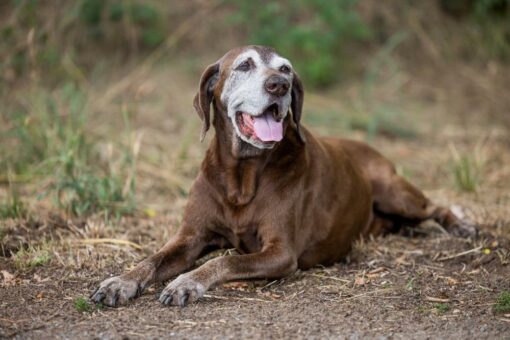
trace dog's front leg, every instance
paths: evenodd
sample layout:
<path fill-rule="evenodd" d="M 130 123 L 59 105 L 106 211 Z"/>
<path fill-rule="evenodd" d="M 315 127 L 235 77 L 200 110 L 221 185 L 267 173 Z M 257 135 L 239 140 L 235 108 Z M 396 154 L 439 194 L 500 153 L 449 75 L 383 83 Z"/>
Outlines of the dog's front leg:
<path fill-rule="evenodd" d="M 297 260 L 295 255 L 290 250 L 291 248 L 279 243 L 264 247 L 264 250 L 258 253 L 244 255 L 226 256 L 213 259 L 193 271 L 178 276 L 175 280 L 168 284 L 161 294 L 159 299 L 161 303 L 168 305 L 176 305 L 183 306 L 202 297 L 207 290 L 212 286 L 219 283 L 234 280 L 261 278 L 278 278 L 286 276 L 294 272 L 297 267 Z"/>
<path fill-rule="evenodd" d="M 91 296 L 92 300 L 97 303 L 102 303 L 109 306 L 116 306 L 124 303 L 140 295 L 147 286 L 153 283 L 166 280 L 180 273 L 193 265 L 195 261 L 210 241 L 211 236 L 204 230 L 194 228 L 183 225 L 178 233 L 157 252 L 140 263 L 131 271 L 122 275 L 106 279 L 99 286 Z"/>

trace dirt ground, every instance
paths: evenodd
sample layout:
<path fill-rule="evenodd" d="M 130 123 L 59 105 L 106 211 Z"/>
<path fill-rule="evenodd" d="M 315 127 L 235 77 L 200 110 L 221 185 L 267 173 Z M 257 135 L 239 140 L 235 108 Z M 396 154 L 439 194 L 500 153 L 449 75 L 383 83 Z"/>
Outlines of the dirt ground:
<path fill-rule="evenodd" d="M 416 138 L 404 139 L 378 135 L 370 139 L 365 133 L 333 126 L 321 119 L 321 112 L 346 112 L 345 96 L 356 96 L 356 89 L 340 89 L 323 95 L 311 94 L 306 98 L 305 121 L 316 132 L 367 140 L 394 161 L 401 172 L 423 189 L 434 200 L 442 204 L 463 206 L 468 217 L 480 223 L 481 235 L 478 239 L 460 239 L 447 235 L 431 221 L 415 229 L 406 229 L 400 234 L 357 243 L 349 259 L 331 267 L 302 271 L 282 280 L 228 283 L 212 289 L 205 298 L 184 308 L 162 306 L 156 298 L 164 285 L 153 286 L 140 298 L 125 306 L 116 309 L 90 305 L 76 306 L 103 279 L 123 272 L 160 247 L 176 231 L 186 199 L 185 191 L 196 172 L 205 147 L 198 144 L 199 123 L 190 105 L 195 81 L 174 81 L 182 76 L 170 70 L 149 75 L 125 96 L 143 93 L 131 105 L 136 108 L 134 126 L 144 134 L 141 150 L 144 155 L 160 155 L 154 163 L 142 163 L 138 170 L 139 190 L 143 192 L 143 206 L 140 213 L 108 224 L 98 216 L 83 220 L 70 219 L 45 211 L 43 206 L 35 221 L 12 220 L 3 222 L 5 229 L 0 251 L 0 338 L 7 338 L 180 338 L 394 338 L 497 339 L 510 338 L 510 314 L 495 312 L 498 295 L 510 289 L 510 146 L 507 130 L 495 123 L 479 122 L 449 116 L 444 102 L 411 100 L 400 104 L 416 113 L 406 115 L 406 121 L 412 121 L 418 132 Z M 477 193 L 463 193 L 453 185 L 449 143 L 464 152 L 480 153 L 484 161 L 484 176 Z M 50 259 L 38 265 L 21 266 L 11 254 L 27 244 L 38 248 L 35 252 Z M 183 184 L 184 195 L 177 190 L 167 188 L 176 181 Z M 187 162 L 176 165 L 176 153 L 182 154 L 184 149 Z M 213 256 L 229 255 L 226 251 Z"/>

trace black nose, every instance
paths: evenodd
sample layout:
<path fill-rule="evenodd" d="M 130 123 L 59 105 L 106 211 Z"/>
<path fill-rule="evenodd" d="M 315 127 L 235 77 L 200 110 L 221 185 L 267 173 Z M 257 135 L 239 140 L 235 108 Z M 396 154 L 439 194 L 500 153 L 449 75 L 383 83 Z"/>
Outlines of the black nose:
<path fill-rule="evenodd" d="M 265 81 L 264 86 L 267 92 L 273 95 L 278 96 L 280 97 L 286 95 L 290 87 L 290 83 L 284 78 L 280 76 L 276 75 L 272 75 Z"/>

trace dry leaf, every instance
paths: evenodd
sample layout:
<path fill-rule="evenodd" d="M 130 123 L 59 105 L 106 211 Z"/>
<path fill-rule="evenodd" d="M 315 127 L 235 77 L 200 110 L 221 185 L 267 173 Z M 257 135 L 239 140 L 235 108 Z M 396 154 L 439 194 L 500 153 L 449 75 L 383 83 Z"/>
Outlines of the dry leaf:
<path fill-rule="evenodd" d="M 262 295 L 270 298 L 274 300 L 277 300 L 282 298 L 284 296 L 268 291 L 266 292 L 262 292 Z"/>
<path fill-rule="evenodd" d="M 6 270 L 2 270 L 0 273 L 3 275 L 2 286 L 7 287 L 15 284 L 15 276 L 7 271 Z"/>
<path fill-rule="evenodd" d="M 456 285 L 459 284 L 459 281 L 451 277 L 447 277 L 447 280 L 448 284 L 452 285 Z"/>
<path fill-rule="evenodd" d="M 384 267 L 379 267 L 369 272 L 369 274 L 375 274 L 380 273 L 386 270 L 386 268 Z"/>
<path fill-rule="evenodd" d="M 223 284 L 223 288 L 229 290 L 235 290 L 244 291 L 248 290 L 249 286 L 250 288 L 249 283 L 245 282 L 229 282 L 231 283 L 227 283 Z"/>
<path fill-rule="evenodd" d="M 355 280 L 355 285 L 365 285 L 366 283 L 366 281 L 364 277 L 356 277 Z"/>
<path fill-rule="evenodd" d="M 397 264 L 406 265 L 410 265 L 410 262 L 406 261 L 406 257 L 407 257 L 405 254 L 401 256 L 396 259 L 395 258 L 395 263 Z"/>

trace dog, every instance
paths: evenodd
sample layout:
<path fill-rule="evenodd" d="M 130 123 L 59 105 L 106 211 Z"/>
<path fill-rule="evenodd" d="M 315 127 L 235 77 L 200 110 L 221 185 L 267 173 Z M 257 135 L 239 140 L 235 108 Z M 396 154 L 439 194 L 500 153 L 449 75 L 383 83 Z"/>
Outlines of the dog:
<path fill-rule="evenodd" d="M 90 297 L 94 302 L 116 307 L 140 295 L 149 285 L 177 277 L 166 286 L 158 298 L 162 304 L 183 306 L 201 298 L 210 287 L 226 281 L 262 278 L 281 278 L 293 273 L 299 268 L 305 270 L 317 265 L 330 265 L 341 260 L 348 254 L 354 241 L 369 235 L 379 235 L 396 230 L 403 223 L 414 225 L 428 219 L 434 219 L 448 231 L 463 236 L 476 234 L 476 226 L 458 217 L 447 208 L 435 205 L 419 190 L 396 173 L 393 164 L 365 143 L 345 139 L 317 137 L 301 125 L 304 92 L 302 82 L 289 61 L 268 46 L 245 46 L 231 50 L 215 63 L 207 67 L 201 76 L 198 92 L 194 99 L 194 107 L 202 121 L 201 141 L 211 126 L 211 105 L 214 113 L 212 123 L 216 133 L 210 144 L 198 175 L 192 186 L 180 229 L 160 250 L 140 263 L 130 272 L 104 280 Z M 236 248 L 240 254 L 213 258 L 198 268 L 185 273 L 199 257 L 216 248 Z"/>

